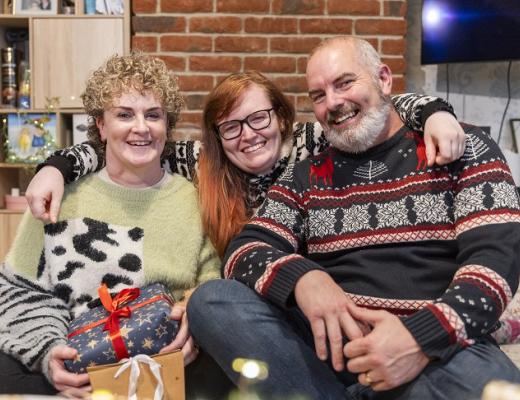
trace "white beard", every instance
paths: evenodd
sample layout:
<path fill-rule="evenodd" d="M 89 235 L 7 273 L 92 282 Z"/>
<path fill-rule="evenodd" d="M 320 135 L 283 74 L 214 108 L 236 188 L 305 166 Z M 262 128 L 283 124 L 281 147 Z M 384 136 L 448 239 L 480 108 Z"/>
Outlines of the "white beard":
<path fill-rule="evenodd" d="M 356 125 L 339 130 L 332 128 L 328 131 L 324 135 L 332 146 L 342 151 L 350 153 L 360 153 L 365 151 L 372 147 L 379 138 L 384 129 L 386 123 L 391 110 L 392 105 L 389 100 L 383 99 L 380 105 L 375 106 L 369 109 Z"/>

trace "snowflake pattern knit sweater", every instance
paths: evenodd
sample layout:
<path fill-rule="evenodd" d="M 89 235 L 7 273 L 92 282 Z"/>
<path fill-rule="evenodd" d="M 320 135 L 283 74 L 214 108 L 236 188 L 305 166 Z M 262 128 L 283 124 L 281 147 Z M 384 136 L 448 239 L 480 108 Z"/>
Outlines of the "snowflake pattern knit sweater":
<path fill-rule="evenodd" d="M 497 145 L 478 128 L 466 126 L 467 146 L 462 159 L 442 167 L 426 167 L 423 138 L 405 126 L 390 139 L 362 154 L 352 155 L 332 149 L 288 168 L 268 192 L 267 200 L 260 208 L 256 216 L 231 243 L 226 254 L 223 269 L 224 277 L 239 280 L 282 307 L 292 304 L 294 287 L 300 276 L 313 269 L 323 269 L 347 292 L 357 305 L 374 309 L 383 309 L 398 315 L 427 355 L 445 360 L 460 349 L 471 344 L 473 340 L 494 330 L 501 315 L 518 286 L 520 265 L 520 205 L 511 174 Z"/>

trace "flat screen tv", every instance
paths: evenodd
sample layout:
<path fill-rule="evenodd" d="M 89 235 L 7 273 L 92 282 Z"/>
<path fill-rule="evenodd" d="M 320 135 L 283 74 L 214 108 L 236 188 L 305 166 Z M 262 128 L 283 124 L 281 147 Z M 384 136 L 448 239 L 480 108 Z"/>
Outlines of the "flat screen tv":
<path fill-rule="evenodd" d="M 422 64 L 433 64 L 480 61 L 496 61 L 520 59 L 520 0 L 423 0 L 422 17 L 422 35 L 421 58 Z"/>

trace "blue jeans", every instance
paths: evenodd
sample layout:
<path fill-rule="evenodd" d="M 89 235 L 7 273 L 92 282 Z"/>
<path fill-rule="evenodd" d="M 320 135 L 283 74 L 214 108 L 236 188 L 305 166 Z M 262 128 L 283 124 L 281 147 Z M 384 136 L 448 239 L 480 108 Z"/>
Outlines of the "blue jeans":
<path fill-rule="evenodd" d="M 267 363 L 269 372 L 268 378 L 255 384 L 255 390 L 267 398 L 281 398 L 301 394 L 310 399 L 458 399 L 478 399 L 486 383 L 494 378 L 520 383 L 520 372 L 509 359 L 491 340 L 483 339 L 478 343 L 458 353 L 446 363 L 431 362 L 415 380 L 396 389 L 384 392 L 374 392 L 370 389 L 357 384 L 357 377 L 347 371 L 336 373 L 328 362 L 320 361 L 315 354 L 312 334 L 307 320 L 297 307 L 283 310 L 261 297 L 242 283 L 231 280 L 213 280 L 202 285 L 191 295 L 187 310 L 190 330 L 198 344 L 213 357 L 229 377 L 236 385 L 240 385 L 240 375 L 231 368 L 233 360 L 240 357 L 260 360 Z"/>

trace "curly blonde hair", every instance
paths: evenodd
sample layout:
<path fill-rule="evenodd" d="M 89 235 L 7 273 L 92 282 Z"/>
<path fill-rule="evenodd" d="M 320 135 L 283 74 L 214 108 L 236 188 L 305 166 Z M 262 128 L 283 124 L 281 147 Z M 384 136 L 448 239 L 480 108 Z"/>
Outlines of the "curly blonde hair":
<path fill-rule="evenodd" d="M 132 89 L 142 93 L 149 90 L 160 101 L 166 113 L 167 118 L 167 144 L 165 151 L 169 147 L 168 143 L 172 138 L 173 130 L 177 122 L 184 103 L 178 84 L 177 79 L 168 69 L 163 60 L 145 55 L 141 53 L 133 53 L 126 56 L 115 55 L 106 60 L 105 64 L 92 73 L 86 84 L 86 88 L 81 96 L 85 110 L 89 117 L 88 137 L 100 153 L 104 155 L 106 144 L 102 141 L 100 133 L 96 123 L 96 118 L 102 118 L 105 110 L 113 105 L 113 100 Z"/>

